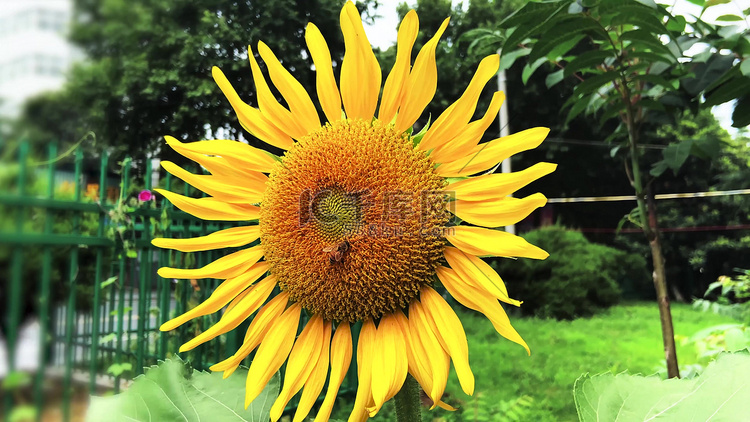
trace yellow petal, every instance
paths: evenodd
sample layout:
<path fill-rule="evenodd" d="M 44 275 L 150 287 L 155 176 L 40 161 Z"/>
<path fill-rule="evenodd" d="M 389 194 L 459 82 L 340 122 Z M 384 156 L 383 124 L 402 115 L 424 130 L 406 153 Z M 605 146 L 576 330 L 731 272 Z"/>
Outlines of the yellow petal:
<path fill-rule="evenodd" d="M 360 332 L 357 350 L 357 359 L 358 387 L 352 412 L 350 415 L 349 422 L 359 421 L 367 418 L 368 414 L 366 407 L 371 399 L 372 360 L 375 347 L 376 335 L 376 329 L 373 321 L 369 319 L 362 324 Z"/>
<path fill-rule="evenodd" d="M 451 161 L 458 157 L 464 156 L 477 146 L 485 132 L 497 117 L 500 108 L 506 96 L 501 92 L 495 92 L 492 98 L 487 110 L 482 118 L 468 124 L 451 140 L 435 148 L 430 154 L 430 159 L 436 163 L 441 163 Z"/>
<path fill-rule="evenodd" d="M 468 86 L 460 98 L 445 110 L 428 129 L 417 148 L 424 151 L 429 151 L 451 140 L 461 132 L 474 114 L 479 96 L 487 82 L 495 76 L 499 67 L 499 56 L 495 54 L 482 59 Z"/>
<path fill-rule="evenodd" d="M 340 13 L 340 22 L 345 44 L 345 54 L 341 66 L 341 95 L 346 113 L 348 118 L 353 119 L 358 118 L 369 121 L 374 115 L 380 91 L 382 78 L 380 66 L 373 52 L 364 30 L 359 12 L 353 2 L 346 2 Z"/>
<path fill-rule="evenodd" d="M 375 405 L 374 409 L 370 410 L 370 417 L 375 415 L 386 401 L 393 397 L 401 388 L 406 378 L 408 370 L 408 361 L 406 356 L 403 352 L 405 348 L 404 335 L 393 314 L 386 314 L 381 319 L 376 334 L 376 342 L 377 346 L 374 350 L 372 369 L 372 395 Z"/>
<path fill-rule="evenodd" d="M 352 356 L 352 341 L 349 323 L 345 322 L 341 322 L 336 329 L 331 346 L 330 360 L 331 366 L 331 373 L 324 401 L 321 405 L 314 422 L 325 422 L 329 419 L 337 394 L 350 365 Z"/>
<path fill-rule="evenodd" d="M 162 167 L 168 172 L 218 200 L 224 201 L 229 203 L 248 204 L 257 203 L 261 201 L 266 186 L 263 184 L 241 179 L 228 179 L 220 177 L 207 175 L 195 175 L 183 169 L 172 162 L 168 161 L 161 161 Z"/>
<path fill-rule="evenodd" d="M 183 269 L 168 267 L 162 267 L 157 271 L 158 275 L 164 278 L 189 279 L 216 278 L 225 279 L 237 276 L 245 272 L 259 260 L 264 256 L 263 248 L 259 245 L 254 247 L 241 250 L 222 257 L 203 267 L 195 269 Z"/>
<path fill-rule="evenodd" d="M 228 308 L 219 321 L 203 332 L 180 347 L 179 352 L 183 352 L 191 350 L 199 345 L 208 341 L 235 328 L 243 322 L 261 306 L 267 299 L 276 285 L 276 278 L 271 276 L 266 278 L 252 287 L 236 305 Z"/>
<path fill-rule="evenodd" d="M 304 128 L 309 133 L 320 129 L 320 121 L 316 109 L 304 87 L 297 81 L 287 69 L 285 69 L 267 45 L 261 41 L 258 46 L 258 49 L 261 57 L 266 64 L 271 80 L 289 106 L 293 116 Z"/>
<path fill-rule="evenodd" d="M 241 178 L 246 178 L 253 182 L 265 183 L 267 177 L 259 172 L 246 169 L 242 166 L 233 166 L 225 159 L 221 157 L 194 152 L 187 148 L 185 143 L 181 142 L 175 138 L 170 136 L 165 136 L 164 138 L 167 144 L 177 152 L 182 155 L 198 163 L 212 174 L 226 176 Z"/>
<path fill-rule="evenodd" d="M 469 395 L 472 395 L 474 390 L 474 377 L 469 364 L 468 357 L 468 345 L 465 332 L 458 317 L 445 300 L 434 290 L 428 286 L 425 286 L 421 289 L 420 296 L 423 307 L 427 315 L 432 319 L 437 330 L 435 333 L 441 339 L 453 361 L 459 381 L 464 392 Z"/>
<path fill-rule="evenodd" d="M 277 161 L 272 154 L 239 141 L 229 140 L 209 140 L 186 143 L 179 143 L 179 145 L 174 145 L 173 148 L 178 148 L 200 154 L 220 156 L 240 167 L 262 172 L 268 172 L 272 170 Z"/>
<path fill-rule="evenodd" d="M 260 233 L 258 225 L 235 227 L 214 232 L 206 236 L 179 239 L 173 238 L 160 238 L 152 239 L 152 244 L 157 247 L 161 248 L 177 250 L 183 252 L 192 252 L 243 246 L 252 242 L 258 239 Z"/>
<path fill-rule="evenodd" d="M 457 409 L 441 401 L 437 401 L 437 406 L 445 410 L 450 411 L 456 411 Z"/>
<path fill-rule="evenodd" d="M 446 237 L 449 242 L 466 253 L 478 256 L 487 256 L 520 257 L 538 259 L 546 259 L 549 254 L 518 236 L 503 231 L 478 227 L 464 226 L 450 227 L 446 232 Z"/>
<path fill-rule="evenodd" d="M 517 223 L 521 221 L 536 209 L 545 205 L 548 199 L 541 193 L 536 193 L 523 198 L 506 197 L 483 201 L 471 201 L 457 200 L 453 202 L 451 211 L 457 216 L 463 220 L 471 224 L 487 227 L 499 227 Z"/>
<path fill-rule="evenodd" d="M 282 130 L 265 117 L 261 111 L 250 106 L 242 101 L 221 70 L 217 67 L 213 67 L 212 72 L 213 78 L 228 100 L 237 115 L 241 125 L 253 135 L 271 145 L 285 150 L 291 148 L 293 141 L 288 133 Z"/>
<path fill-rule="evenodd" d="M 167 199 L 175 206 L 181 210 L 198 218 L 206 220 L 223 221 L 252 221 L 259 219 L 259 207 L 251 205 L 230 204 L 217 199 L 209 197 L 205 198 L 191 198 L 161 189 L 153 189 L 162 195 Z"/>
<path fill-rule="evenodd" d="M 251 66 L 252 74 L 256 89 L 256 95 L 261 113 L 265 117 L 274 125 L 293 138 L 298 140 L 305 136 L 308 132 L 302 123 L 296 119 L 292 112 L 279 103 L 269 87 L 261 70 L 255 58 L 252 47 L 248 46 L 248 54 Z"/>
<path fill-rule="evenodd" d="M 402 100 L 396 120 L 395 127 L 399 132 L 404 131 L 413 125 L 434 96 L 437 84 L 437 69 L 435 55 L 435 51 L 440 38 L 449 23 L 449 18 L 446 18 L 443 22 L 434 36 L 422 48 L 416 57 L 415 62 L 406 82 L 402 97 Z"/>
<path fill-rule="evenodd" d="M 409 73 L 411 60 L 411 54 L 414 43 L 418 34 L 419 25 L 417 13 L 413 10 L 410 10 L 401 22 L 398 31 L 396 60 L 384 84 L 382 97 L 378 115 L 379 120 L 388 123 L 392 121 L 396 115 L 398 108 L 401 103 Z"/>
<path fill-rule="evenodd" d="M 490 169 L 507 158 L 519 152 L 535 148 L 540 145 L 550 131 L 546 128 L 533 128 L 477 145 L 465 156 L 450 162 L 439 165 L 434 171 L 439 175 L 445 177 L 451 177 L 466 176 Z"/>
<path fill-rule="evenodd" d="M 275 422 L 281 418 L 284 409 L 291 398 L 294 395 L 301 389 L 307 380 L 319 358 L 323 345 L 324 323 L 322 318 L 317 314 L 308 322 L 293 347 L 288 359 L 284 376 L 284 382 L 283 387 L 276 400 L 273 404 L 270 411 L 271 422 Z"/>
<path fill-rule="evenodd" d="M 315 66 L 316 78 L 316 87 L 320 104 L 329 122 L 337 121 L 341 119 L 341 99 L 338 87 L 333 73 L 331 56 L 327 43 L 317 27 L 313 23 L 308 23 L 305 34 L 305 39 L 311 56 Z"/>
<path fill-rule="evenodd" d="M 513 327 L 503 308 L 498 301 L 483 294 L 482 290 L 476 288 L 462 281 L 454 270 L 440 266 L 437 270 L 438 277 L 445 288 L 458 302 L 469 308 L 484 314 L 492 323 L 497 332 L 504 337 L 522 346 L 530 353 L 529 347 Z"/>
<path fill-rule="evenodd" d="M 412 336 L 409 321 L 402 311 L 397 309 L 393 314 L 402 331 L 404 334 L 405 346 L 404 350 L 408 361 L 408 371 L 415 378 L 425 391 L 432 391 L 431 371 L 429 367 L 423 359 L 417 359 L 415 351 L 415 347 L 421 351 L 421 344 L 417 345 L 411 344 L 419 339 L 412 339 Z"/>
<path fill-rule="evenodd" d="M 409 310 L 410 336 L 413 345 L 415 359 L 422 365 L 426 372 L 429 372 L 429 381 L 433 384 L 427 394 L 434 402 L 438 402 L 442 396 L 446 386 L 450 367 L 450 361 L 445 349 L 440 342 L 441 340 L 434 331 L 422 305 L 419 301 L 414 300 L 410 305 Z"/>
<path fill-rule="evenodd" d="M 248 372 L 246 385 L 245 408 L 259 395 L 273 375 L 277 372 L 287 358 L 294 343 L 301 311 L 301 305 L 297 303 L 288 308 L 273 324 L 264 337 L 256 353 Z"/>
<path fill-rule="evenodd" d="M 487 200 L 504 197 L 514 192 L 532 182 L 552 172 L 556 169 L 557 165 L 552 163 L 540 162 L 524 170 L 515 172 L 491 174 L 468 178 L 460 181 L 454 182 L 448 185 L 445 190 L 453 193 L 456 199 L 471 201 L 478 201 Z"/>
<path fill-rule="evenodd" d="M 160 328 L 161 331 L 169 331 L 179 326 L 192 319 L 216 312 L 227 304 L 231 300 L 252 284 L 259 278 L 268 271 L 268 264 L 264 262 L 259 262 L 243 273 L 233 278 L 228 279 L 215 289 L 211 296 L 195 307 L 180 315 L 162 324 Z M 272 275 L 268 277 L 275 279 Z"/>
<path fill-rule="evenodd" d="M 329 350 L 331 343 L 331 322 L 326 322 L 324 327 L 322 347 L 319 358 L 312 371 L 306 383 L 295 412 L 293 422 L 300 422 L 305 419 L 316 402 L 325 383 L 328 371 L 329 359 Z"/>
<path fill-rule="evenodd" d="M 231 357 L 208 368 L 213 371 L 224 371 L 223 378 L 226 378 L 234 372 L 244 358 L 248 356 L 259 344 L 272 325 L 276 321 L 286 308 L 289 296 L 288 292 L 282 292 L 273 298 L 259 310 L 257 315 L 253 319 L 247 331 L 242 345 L 235 354 Z"/>
<path fill-rule="evenodd" d="M 444 255 L 448 263 L 463 279 L 484 290 L 488 293 L 504 302 L 520 307 L 521 302 L 513 299 L 509 298 L 506 286 L 495 270 L 480 258 L 471 254 L 467 254 L 456 248 L 450 247 L 444 248 Z"/>

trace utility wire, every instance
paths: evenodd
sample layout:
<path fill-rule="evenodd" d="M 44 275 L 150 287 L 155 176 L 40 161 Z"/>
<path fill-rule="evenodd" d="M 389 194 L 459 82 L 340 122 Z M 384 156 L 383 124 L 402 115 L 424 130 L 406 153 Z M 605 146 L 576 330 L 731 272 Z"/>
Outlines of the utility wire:
<path fill-rule="evenodd" d="M 750 189 L 737 189 L 739 190 L 715 191 L 711 191 L 684 193 L 676 193 L 658 194 L 653 197 L 657 200 L 678 199 L 710 197 L 730 196 L 739 195 L 746 195 L 750 194 Z M 638 198 L 634 195 L 622 195 L 618 196 L 583 197 L 559 198 L 549 198 L 547 203 L 570 203 L 593 202 L 633 201 Z"/>

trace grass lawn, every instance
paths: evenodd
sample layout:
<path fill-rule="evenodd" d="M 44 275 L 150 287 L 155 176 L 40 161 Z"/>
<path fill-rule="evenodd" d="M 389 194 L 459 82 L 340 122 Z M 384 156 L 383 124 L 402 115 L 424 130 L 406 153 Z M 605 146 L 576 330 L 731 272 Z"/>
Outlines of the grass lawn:
<path fill-rule="evenodd" d="M 531 356 L 521 347 L 499 336 L 488 321 L 480 314 L 469 311 L 459 313 L 468 337 L 470 362 L 476 379 L 475 399 L 465 396 L 452 372 L 445 401 L 469 409 L 480 407 L 488 409 L 503 401 L 513 400 L 525 395 L 533 398 L 533 404 L 522 420 L 540 422 L 577 421 L 572 392 L 574 382 L 582 373 L 621 372 L 652 374 L 658 371 L 664 361 L 658 310 L 656 303 L 636 303 L 617 306 L 592 317 L 570 321 L 543 320 L 534 318 L 511 318 L 515 327 L 531 347 Z M 694 310 L 687 304 L 672 304 L 672 310 L 676 336 L 688 336 L 703 328 L 733 321 L 725 317 Z M 471 414 L 454 414 L 439 409 L 423 412 L 425 421 L 458 420 L 505 420 L 495 417 L 475 418 Z M 692 346 L 681 347 L 678 340 L 677 353 L 681 363 L 690 363 L 693 353 Z M 392 410 L 386 407 L 372 421 L 387 421 L 396 420 Z"/>

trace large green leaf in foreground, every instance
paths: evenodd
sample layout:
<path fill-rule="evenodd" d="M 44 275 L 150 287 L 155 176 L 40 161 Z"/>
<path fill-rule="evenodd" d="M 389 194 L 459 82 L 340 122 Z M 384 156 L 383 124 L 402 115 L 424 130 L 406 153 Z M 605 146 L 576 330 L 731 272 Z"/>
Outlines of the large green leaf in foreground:
<path fill-rule="evenodd" d="M 580 421 L 616 421 L 620 422 L 639 421 L 734 421 L 747 420 L 750 400 L 750 354 L 746 351 L 730 354 L 723 354 L 699 376 L 693 379 L 677 379 L 663 380 L 655 376 L 648 377 L 624 374 L 614 375 L 608 373 L 594 376 L 584 375 L 577 380 L 574 387 L 575 402 Z"/>
<path fill-rule="evenodd" d="M 185 363 L 178 358 L 174 360 L 167 360 L 147 370 L 144 375 L 137 377 L 129 388 L 121 394 L 109 397 L 91 397 L 91 403 L 87 413 L 86 422 L 114 421 L 145 422 L 180 421 L 194 422 L 203 421 L 217 422 L 268 421 L 270 408 L 279 393 L 279 375 L 275 375 L 260 395 L 245 410 L 244 406 L 245 382 L 247 369 L 240 368 L 230 378 L 222 379 L 222 373 L 210 373 L 190 370 Z"/>

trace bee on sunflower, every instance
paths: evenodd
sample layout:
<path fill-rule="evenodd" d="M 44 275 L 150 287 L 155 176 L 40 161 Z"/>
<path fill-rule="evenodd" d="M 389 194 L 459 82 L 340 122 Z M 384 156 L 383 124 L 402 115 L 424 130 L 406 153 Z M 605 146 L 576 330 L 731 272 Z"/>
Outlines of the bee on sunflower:
<path fill-rule="evenodd" d="M 160 268 L 161 277 L 178 279 L 211 278 L 225 279 L 206 301 L 161 326 L 169 331 L 194 318 L 224 310 L 220 321 L 179 348 L 186 351 L 233 329 L 253 315 L 242 345 L 232 356 L 210 368 L 229 376 L 251 352 L 256 351 L 247 378 L 245 401 L 248 405 L 286 361 L 283 387 L 271 410 L 272 421 L 278 420 L 291 397 L 303 390 L 293 421 L 301 421 L 308 415 L 328 380 L 327 392 L 314 421 L 328 421 L 339 388 L 353 358 L 352 324 L 361 323 L 356 352 L 358 387 L 350 421 L 362 421 L 372 416 L 401 389 L 410 373 L 438 407 L 451 408 L 441 401 L 452 361 L 463 391 L 472 395 L 474 386 L 466 336 L 459 318 L 434 287 L 439 282 L 458 302 L 487 316 L 500 335 L 529 349 L 511 324 L 500 302 L 518 306 L 520 302 L 509 297 L 501 277 L 479 257 L 494 256 L 545 259 L 548 254 L 519 237 L 495 228 L 516 223 L 547 202 L 542 193 L 514 199 L 509 194 L 556 169 L 554 164 L 541 163 L 515 173 L 473 175 L 485 172 L 515 153 L 537 147 L 549 133 L 547 128 L 535 128 L 480 144 L 481 138 L 499 111 L 505 94 L 496 91 L 483 117 L 471 122 L 481 90 L 497 73 L 500 58 L 495 54 L 482 60 L 463 95 L 418 135 L 410 130 L 433 97 L 437 85 L 436 46 L 448 23 L 447 18 L 411 63 L 411 52 L 418 33 L 418 15 L 410 10 L 398 29 L 396 61 L 381 88 L 381 68 L 366 37 L 359 13 L 352 2 L 346 2 L 339 16 L 346 50 L 337 84 L 328 47 L 316 25 L 308 24 L 304 38 L 316 70 L 317 97 L 327 121 L 322 124 L 311 97 L 262 41 L 257 51 L 266 64 L 270 79 L 288 106 L 278 103 L 250 48 L 249 57 L 258 100 L 257 108 L 244 103 L 219 68 L 213 68 L 213 77 L 235 111 L 242 127 L 255 137 L 285 151 L 281 158 L 238 141 L 214 140 L 184 143 L 167 136 L 167 143 L 180 154 L 199 163 L 211 175 L 195 175 L 170 162 L 163 162 L 164 169 L 210 196 L 197 199 L 162 190 L 157 191 L 183 211 L 205 220 L 257 222 L 195 238 L 153 240 L 155 246 L 187 252 L 246 246 L 260 239 L 260 244 L 234 252 L 198 269 Z M 297 337 L 302 312 L 310 317 Z M 277 285 L 282 293 L 270 297 Z"/>

